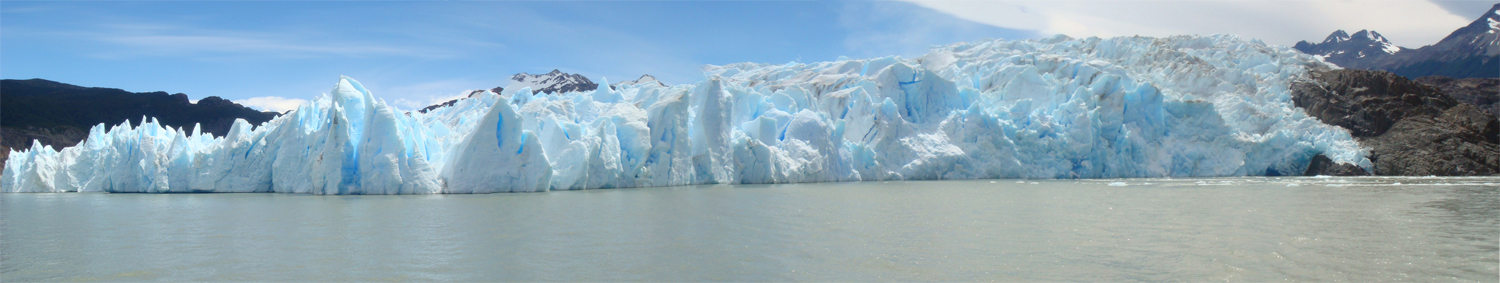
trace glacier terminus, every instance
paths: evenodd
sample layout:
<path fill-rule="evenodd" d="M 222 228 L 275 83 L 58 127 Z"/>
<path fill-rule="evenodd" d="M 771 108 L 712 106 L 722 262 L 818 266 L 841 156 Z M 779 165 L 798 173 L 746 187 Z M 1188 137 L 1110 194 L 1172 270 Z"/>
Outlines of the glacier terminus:
<path fill-rule="evenodd" d="M 705 80 L 685 85 L 630 84 L 564 93 L 533 92 L 530 88 L 487 91 L 426 112 L 397 110 L 353 80 L 343 76 L 330 93 L 257 127 L 240 119 L 225 136 L 217 138 L 194 129 L 165 127 L 153 121 L 95 126 L 80 145 L 59 150 L 38 144 L 10 154 L 0 181 L 5 192 L 265 192 L 327 194 L 416 194 L 518 192 L 687 185 L 999 178 L 1084 178 L 1300 175 L 1316 154 L 1370 170 L 1372 163 L 1347 130 L 1320 122 L 1292 104 L 1289 84 L 1306 79 L 1308 70 L 1338 68 L 1290 48 L 1226 35 L 1073 39 L 1062 36 L 1034 40 L 969 42 L 937 47 L 919 58 L 890 57 L 810 63 L 766 64 L 745 63 L 704 67 Z"/>

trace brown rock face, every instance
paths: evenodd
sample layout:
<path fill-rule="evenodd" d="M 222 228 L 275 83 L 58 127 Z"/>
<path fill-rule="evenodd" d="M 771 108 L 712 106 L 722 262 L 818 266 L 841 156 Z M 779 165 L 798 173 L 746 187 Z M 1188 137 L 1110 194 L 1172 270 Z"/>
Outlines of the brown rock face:
<path fill-rule="evenodd" d="M 1428 76 L 1415 79 L 1416 82 L 1432 86 L 1438 89 L 1446 95 L 1458 101 L 1475 105 L 1495 116 L 1500 118 L 1500 78 L 1468 78 L 1458 79 L 1441 76 Z"/>
<path fill-rule="evenodd" d="M 1446 111 L 1442 116 L 1431 116 L 1425 115 L 1406 118 L 1397 123 L 1387 134 L 1362 140 L 1362 143 L 1372 147 L 1373 160 L 1378 175 L 1414 175 L 1421 176 L 1432 175 L 1445 176 L 1494 175 L 1500 172 L 1500 147 L 1495 144 L 1496 122 L 1492 119 L 1471 120 L 1475 116 L 1490 116 L 1472 105 L 1462 104 Z M 1470 122 L 1488 122 L 1482 124 Z"/>
<path fill-rule="evenodd" d="M 1444 94 L 1437 88 L 1415 82 L 1387 72 L 1358 70 L 1334 70 L 1330 71 L 1313 71 L 1310 75 L 1311 80 L 1292 85 L 1294 103 L 1310 115 L 1330 124 L 1348 129 L 1361 145 L 1372 149 L 1371 156 L 1376 175 L 1439 175 L 1444 176 L 1500 174 L 1500 121 L 1477 106 L 1456 100 Z M 1316 158 L 1306 174 L 1315 175 L 1337 175 L 1343 173 L 1337 164 L 1318 164 Z"/>
<path fill-rule="evenodd" d="M 1348 129 L 1354 137 L 1370 137 L 1382 134 L 1403 117 L 1426 115 L 1435 116 L 1458 103 L 1432 87 L 1420 84 L 1388 72 L 1346 69 L 1320 72 L 1315 71 L 1310 74 L 1314 82 L 1297 83 L 1292 87 L 1294 104 L 1305 109 L 1310 116 L 1316 117 L 1326 123 Z"/>

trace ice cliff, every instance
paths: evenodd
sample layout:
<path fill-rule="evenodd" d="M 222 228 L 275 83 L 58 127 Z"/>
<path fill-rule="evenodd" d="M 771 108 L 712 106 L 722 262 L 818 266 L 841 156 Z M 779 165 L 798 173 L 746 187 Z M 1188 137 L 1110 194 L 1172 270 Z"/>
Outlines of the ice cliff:
<path fill-rule="evenodd" d="M 10 154 L 0 184 L 6 192 L 272 192 L 327 194 L 408 194 L 512 192 L 681 185 L 980 178 L 1076 178 L 1275 175 L 1300 174 L 1315 154 L 1370 169 L 1371 163 L 1346 130 L 1322 123 L 1293 106 L 1288 85 L 1327 63 L 1291 49 L 1227 36 L 1130 37 L 1073 39 L 1059 36 L 1041 40 L 972 42 L 938 47 L 920 58 L 884 58 L 776 65 L 747 63 L 706 67 L 704 81 L 689 85 L 638 84 L 568 93 L 535 93 L 525 88 L 497 94 L 488 91 L 424 113 L 399 110 L 376 98 L 353 79 L 342 77 L 329 94 L 258 127 L 240 121 L 222 138 L 148 122 L 139 125 L 95 126 L 82 144 L 59 151 L 39 145 Z"/>

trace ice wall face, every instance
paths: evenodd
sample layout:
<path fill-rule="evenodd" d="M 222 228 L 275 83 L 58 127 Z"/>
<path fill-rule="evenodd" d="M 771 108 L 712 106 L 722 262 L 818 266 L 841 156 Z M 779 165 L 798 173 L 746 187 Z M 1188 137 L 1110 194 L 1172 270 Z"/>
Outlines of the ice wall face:
<path fill-rule="evenodd" d="M 6 192 L 277 192 L 335 194 L 485 193 L 681 185 L 971 178 L 1074 178 L 1273 175 L 1299 174 L 1316 153 L 1370 169 L 1369 160 L 1346 131 L 1309 117 L 1291 104 L 1288 85 L 1324 63 L 1288 48 L 1228 36 L 1152 38 L 1137 37 L 1072 39 L 1061 36 L 1042 40 L 973 42 L 940 47 L 918 59 L 887 58 L 779 65 L 747 63 L 708 67 L 705 80 L 693 85 L 642 84 L 550 95 L 521 89 L 505 96 L 486 92 L 425 113 L 399 111 L 377 99 L 352 79 L 342 78 L 331 94 L 256 128 L 241 122 L 223 139 L 145 123 L 137 128 L 96 126 L 82 145 L 58 151 L 41 145 L 12 154 L 0 182 Z"/>

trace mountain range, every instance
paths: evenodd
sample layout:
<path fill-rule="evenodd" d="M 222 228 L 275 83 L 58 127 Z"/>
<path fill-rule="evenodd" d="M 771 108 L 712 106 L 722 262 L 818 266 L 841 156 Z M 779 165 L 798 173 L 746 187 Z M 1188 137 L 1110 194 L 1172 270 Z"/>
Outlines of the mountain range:
<path fill-rule="evenodd" d="M 509 81 L 509 85 L 490 89 L 493 93 L 500 94 L 505 90 L 517 91 L 523 88 L 530 87 L 534 93 L 558 94 L 583 91 L 594 91 L 600 85 L 581 75 L 562 72 L 555 69 L 548 73 L 538 74 L 520 73 L 513 75 Z M 663 87 L 667 86 L 652 75 L 646 74 L 634 80 L 617 82 L 609 85 L 612 90 L 620 86 L 633 86 L 645 84 L 653 84 Z M 471 90 L 468 96 L 472 96 L 484 90 Z"/>
<path fill-rule="evenodd" d="M 1298 42 L 1292 47 L 1302 52 L 1323 57 L 1326 61 L 1345 68 L 1388 71 L 1409 78 L 1432 76 L 1443 76 L 1457 78 L 1500 78 L 1500 4 L 1497 4 L 1473 22 L 1452 32 L 1437 43 L 1415 49 L 1395 46 L 1376 31 L 1361 30 L 1351 35 L 1342 30 L 1336 30 L 1320 43 Z"/>
<path fill-rule="evenodd" d="M 555 69 L 549 73 L 539 74 L 519 73 L 512 76 L 509 85 L 502 87 L 496 87 L 488 89 L 478 89 L 470 90 L 462 97 L 427 106 L 416 111 L 423 113 L 442 107 L 451 106 L 460 99 L 475 97 L 487 90 L 496 94 L 509 94 L 504 90 L 518 91 L 523 88 L 529 87 L 536 93 L 558 94 L 583 91 L 593 91 L 598 88 L 598 84 L 581 75 L 562 72 Z M 668 86 L 649 74 L 645 74 L 635 80 L 618 82 L 608 85 L 612 89 L 623 86 L 633 86 L 645 84 L 654 84 L 661 87 Z"/>
<path fill-rule="evenodd" d="M 518 90 L 525 87 L 530 87 L 534 92 L 556 94 L 581 91 L 591 91 L 597 89 L 598 85 L 582 75 L 565 73 L 555 69 L 550 72 L 543 74 L 535 74 L 521 73 L 513 75 L 510 79 L 511 83 L 507 88 Z"/>

